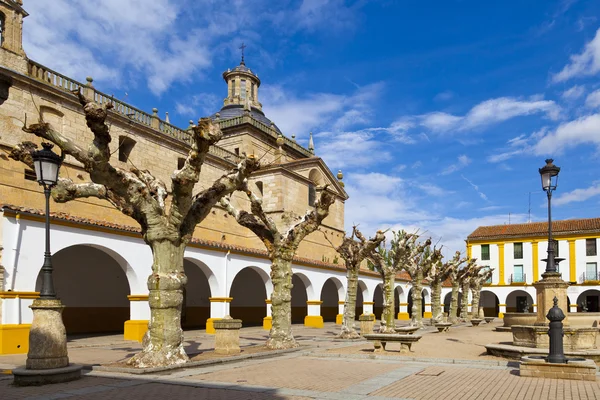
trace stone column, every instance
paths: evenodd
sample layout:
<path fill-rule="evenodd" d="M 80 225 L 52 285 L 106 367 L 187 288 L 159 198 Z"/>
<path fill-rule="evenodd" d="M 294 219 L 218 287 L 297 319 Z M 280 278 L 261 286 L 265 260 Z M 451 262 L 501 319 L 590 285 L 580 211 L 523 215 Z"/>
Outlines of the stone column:
<path fill-rule="evenodd" d="M 578 307 L 577 304 L 570 304 L 569 307 L 569 312 L 571 313 L 575 313 L 578 311 Z"/>
<path fill-rule="evenodd" d="M 270 298 L 265 300 L 266 305 L 267 313 L 266 317 L 263 318 L 263 329 L 265 330 L 269 330 L 270 332 L 272 325 L 272 315 L 271 302 Z"/>
<path fill-rule="evenodd" d="M 133 340 L 141 342 L 148 328 L 148 324 L 150 317 L 150 309 L 148 301 L 149 296 L 146 294 L 136 294 L 127 296 L 130 302 L 130 320 L 124 322 L 124 340 Z"/>
<path fill-rule="evenodd" d="M 371 302 L 363 301 L 363 315 L 374 315 L 373 309 L 374 303 L 375 302 Z"/>
<path fill-rule="evenodd" d="M 215 332 L 213 321 L 222 319 L 225 316 L 230 314 L 230 304 L 233 299 L 232 297 L 209 297 L 210 305 L 210 317 L 206 323 L 206 334 L 214 334 Z"/>
<path fill-rule="evenodd" d="M 410 317 L 408 311 L 408 303 L 399 303 L 399 312 L 397 316 L 397 319 L 400 320 L 410 320 Z"/>
<path fill-rule="evenodd" d="M 338 313 L 336 316 L 336 325 L 341 325 L 343 322 L 344 307 L 345 301 L 338 301 Z"/>
<path fill-rule="evenodd" d="M 308 314 L 305 318 L 304 325 L 308 327 L 319 328 L 324 328 L 324 323 L 323 318 L 320 313 L 320 309 L 321 307 L 322 301 L 318 300 L 307 300 L 307 306 Z"/>
<path fill-rule="evenodd" d="M 505 313 L 506 313 L 506 304 L 499 304 L 499 309 L 498 318 L 503 318 Z"/>
<path fill-rule="evenodd" d="M 62 320 L 62 312 L 64 308 L 60 300 L 54 299 L 36 299 L 31 306 L 34 315 L 29 336 L 29 349 L 26 362 L 26 369 L 40 370 L 67 367 L 69 363 L 67 351 L 67 345 L 66 330 Z"/>
<path fill-rule="evenodd" d="M 548 326 L 548 322 L 546 318 L 547 313 L 553 306 L 553 300 L 556 295 L 558 302 L 558 307 L 563 310 L 568 310 L 567 295 L 567 289 L 569 284 L 561 279 L 561 274 L 558 272 L 547 272 L 542 275 L 542 280 L 535 283 L 533 285 L 536 289 L 537 316 L 535 325 L 539 325 Z M 563 325 L 568 325 L 568 314 L 563 321 Z"/>
<path fill-rule="evenodd" d="M 425 310 L 423 314 L 423 318 L 425 319 L 432 318 L 432 308 L 431 303 L 426 303 L 425 306 Z"/>
<path fill-rule="evenodd" d="M 215 338 L 215 348 L 214 353 L 219 354 L 227 355 L 238 354 L 241 352 L 239 344 L 239 331 L 242 326 L 242 320 L 238 319 L 233 319 L 228 315 L 221 319 L 214 321 L 214 327 L 216 331 Z"/>

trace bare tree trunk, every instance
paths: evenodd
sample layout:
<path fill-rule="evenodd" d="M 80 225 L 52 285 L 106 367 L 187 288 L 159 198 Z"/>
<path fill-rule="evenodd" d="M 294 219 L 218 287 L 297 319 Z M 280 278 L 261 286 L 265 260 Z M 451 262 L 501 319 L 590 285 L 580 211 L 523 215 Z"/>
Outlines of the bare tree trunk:
<path fill-rule="evenodd" d="M 459 283 L 453 280 L 452 283 L 451 301 L 449 313 L 449 321 L 452 323 L 456 323 L 458 320 L 457 316 L 458 318 L 459 292 Z"/>
<path fill-rule="evenodd" d="M 293 259 L 279 256 L 275 256 L 272 263 L 270 276 L 273 284 L 273 292 L 271 296 L 272 318 L 272 326 L 266 346 L 271 349 L 285 349 L 298 347 L 298 344 L 294 338 L 292 332 L 291 303 L 292 276 L 293 276 L 291 265 Z"/>
<path fill-rule="evenodd" d="M 423 277 L 423 271 L 419 268 L 416 272 L 416 277 L 413 281 L 412 296 L 413 303 L 412 310 L 412 320 L 419 326 L 424 326 L 422 321 L 423 317 L 422 308 L 423 310 L 422 299 L 422 293 L 423 289 L 422 285 Z"/>
<path fill-rule="evenodd" d="M 395 333 L 395 318 L 394 313 L 395 309 L 394 302 L 395 271 L 389 271 L 384 274 L 383 285 L 383 310 L 381 320 L 380 333 Z"/>
<path fill-rule="evenodd" d="M 347 288 L 344 306 L 344 312 L 341 332 L 337 337 L 347 339 L 359 338 L 360 336 L 355 329 L 355 314 L 358 280 L 358 268 L 349 267 L 347 270 Z"/>
<path fill-rule="evenodd" d="M 470 287 L 468 279 L 465 279 L 466 282 L 463 282 L 462 287 L 462 292 L 463 294 L 461 304 L 461 312 L 460 316 L 461 320 L 466 321 L 470 320 L 469 319 L 468 304 L 468 300 Z"/>
<path fill-rule="evenodd" d="M 181 311 L 183 296 L 183 289 L 188 280 L 183 269 L 185 243 L 175 244 L 168 240 L 157 240 L 149 243 L 153 252 L 152 274 L 148 277 L 149 302 L 151 313 L 148 329 L 143 339 L 142 350 L 128 361 L 129 364 L 139 368 L 144 368 L 185 363 L 189 360 L 183 346 L 183 332 L 181 326 Z"/>
<path fill-rule="evenodd" d="M 443 319 L 443 310 L 441 306 L 441 300 L 442 282 L 432 282 L 431 286 L 432 290 L 431 298 L 432 304 L 432 317 L 433 321 L 437 322 L 441 322 Z"/>
<path fill-rule="evenodd" d="M 479 313 L 480 293 L 480 289 L 476 286 L 471 289 L 472 295 L 472 308 L 471 317 L 474 318 L 479 318 Z"/>

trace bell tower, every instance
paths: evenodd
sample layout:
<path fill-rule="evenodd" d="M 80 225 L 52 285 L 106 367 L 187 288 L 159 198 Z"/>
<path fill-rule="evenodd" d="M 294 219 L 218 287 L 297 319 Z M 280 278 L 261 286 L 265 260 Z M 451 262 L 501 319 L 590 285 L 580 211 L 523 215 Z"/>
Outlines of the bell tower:
<path fill-rule="evenodd" d="M 240 105 L 248 108 L 252 107 L 262 111 L 262 105 L 258 100 L 258 89 L 261 83 L 257 75 L 246 66 L 244 58 L 244 50 L 246 46 L 243 43 L 240 48 L 242 52 L 241 64 L 232 69 L 229 69 L 223 73 L 223 79 L 227 82 L 228 91 L 227 96 L 224 100 L 224 106 L 235 105 Z"/>
<path fill-rule="evenodd" d="M 27 57 L 22 46 L 22 34 L 23 18 L 27 17 L 28 13 L 23 8 L 23 0 L 0 0 L 0 44 L 1 48 L 22 57 Z"/>

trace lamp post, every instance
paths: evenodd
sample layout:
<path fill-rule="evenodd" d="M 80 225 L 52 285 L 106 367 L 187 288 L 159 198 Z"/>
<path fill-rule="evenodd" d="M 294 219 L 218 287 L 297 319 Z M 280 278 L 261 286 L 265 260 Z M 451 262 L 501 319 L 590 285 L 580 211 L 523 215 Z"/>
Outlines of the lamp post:
<path fill-rule="evenodd" d="M 62 318 L 63 305 L 55 293 L 52 274 L 53 270 L 51 259 L 50 244 L 50 196 L 52 187 L 57 184 L 59 171 L 63 158 L 52 152 L 53 145 L 49 143 L 42 143 L 42 149 L 31 153 L 38 183 L 44 188 L 46 210 L 45 215 L 45 247 L 44 260 L 42 268 L 42 286 L 40 292 L 40 298 L 34 300 L 31 306 L 33 317 L 29 334 L 29 347 L 25 368 L 17 368 L 13 370 L 14 382 L 18 386 L 40 385 L 50 383 L 65 382 L 81 378 L 81 366 L 69 364 L 67 345 L 66 331 Z"/>
<path fill-rule="evenodd" d="M 45 213 L 45 247 L 44 260 L 42 268 L 42 284 L 40 294 L 40 299 L 56 299 L 56 294 L 54 289 L 52 273 L 53 271 L 50 248 L 50 200 L 51 188 L 57 184 L 59 171 L 63 159 L 51 150 L 53 145 L 49 143 L 42 143 L 43 149 L 33 152 L 32 155 L 35 170 L 38 183 L 44 187 L 46 212 Z"/>
<path fill-rule="evenodd" d="M 545 159 L 546 165 L 538 170 L 541 176 L 542 187 L 545 192 L 546 190 L 548 201 L 548 244 L 546 266 L 545 273 L 556 273 L 557 271 L 555 260 L 554 242 L 552 238 L 551 200 L 552 193 L 557 187 L 558 175 L 561 169 L 553 164 L 553 159 Z"/>

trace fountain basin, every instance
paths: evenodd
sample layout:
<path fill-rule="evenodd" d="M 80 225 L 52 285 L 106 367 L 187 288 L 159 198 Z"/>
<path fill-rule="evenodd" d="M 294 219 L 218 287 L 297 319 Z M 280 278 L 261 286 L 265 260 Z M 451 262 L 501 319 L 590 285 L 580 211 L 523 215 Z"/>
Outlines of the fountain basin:
<path fill-rule="evenodd" d="M 531 326 L 515 325 L 511 327 L 513 335 L 513 345 L 521 347 L 538 348 L 548 349 L 549 345 L 548 326 Z M 563 327 L 564 334 L 563 345 L 565 350 L 587 350 L 596 348 L 596 340 L 598 329 L 594 327 L 584 328 L 576 328 L 571 326 Z"/>

